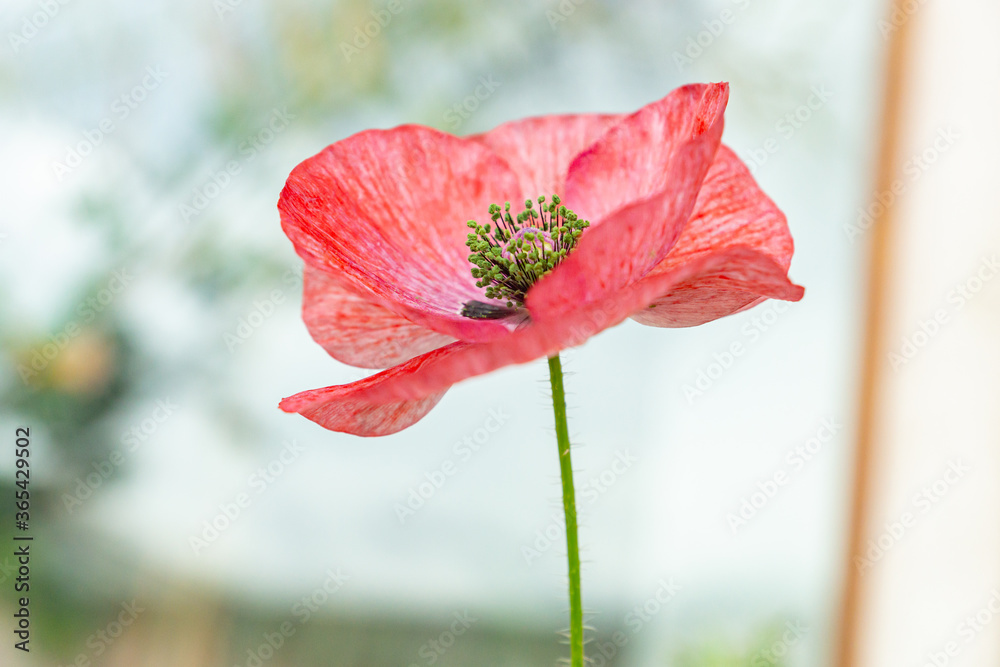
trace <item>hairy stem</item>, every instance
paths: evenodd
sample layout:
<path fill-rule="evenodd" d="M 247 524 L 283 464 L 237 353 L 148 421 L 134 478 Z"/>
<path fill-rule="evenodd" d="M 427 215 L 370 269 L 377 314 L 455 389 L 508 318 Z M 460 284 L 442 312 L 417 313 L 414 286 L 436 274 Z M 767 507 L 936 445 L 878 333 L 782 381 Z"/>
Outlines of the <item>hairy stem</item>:
<path fill-rule="evenodd" d="M 580 564 L 576 507 L 570 446 L 567 422 L 565 396 L 562 367 L 560 358 L 557 354 L 548 359 L 561 474 L 563 505 L 565 517 L 569 573 L 570 627 L 571 667 L 583 667 L 584 662 L 583 614 L 580 575 Z"/>

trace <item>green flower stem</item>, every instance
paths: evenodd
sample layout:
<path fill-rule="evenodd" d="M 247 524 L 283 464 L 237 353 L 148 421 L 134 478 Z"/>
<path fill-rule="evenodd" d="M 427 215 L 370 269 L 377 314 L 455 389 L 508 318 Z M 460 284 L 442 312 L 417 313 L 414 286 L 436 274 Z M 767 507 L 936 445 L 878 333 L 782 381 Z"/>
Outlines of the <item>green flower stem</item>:
<path fill-rule="evenodd" d="M 583 610 L 582 605 L 577 518 L 569 435 L 568 431 L 562 369 L 560 357 L 556 354 L 548 359 L 557 439 L 559 452 L 569 569 L 570 625 L 571 667 L 584 667 Z"/>

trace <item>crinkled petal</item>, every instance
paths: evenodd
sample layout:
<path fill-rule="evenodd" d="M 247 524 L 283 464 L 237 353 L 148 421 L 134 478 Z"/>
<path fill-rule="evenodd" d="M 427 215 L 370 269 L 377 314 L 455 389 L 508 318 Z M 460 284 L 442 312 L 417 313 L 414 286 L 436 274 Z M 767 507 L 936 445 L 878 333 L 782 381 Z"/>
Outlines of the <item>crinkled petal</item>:
<path fill-rule="evenodd" d="M 440 400 L 445 391 L 419 399 L 377 404 L 344 390 L 346 386 L 334 386 L 300 393 L 285 399 L 280 403 L 280 407 L 287 412 L 296 412 L 329 430 L 368 437 L 389 435 L 400 431 L 412 425 L 424 417 Z"/>
<path fill-rule="evenodd" d="M 505 123 L 485 133 L 468 137 L 488 146 L 507 162 L 520 179 L 522 193 L 512 203 L 519 206 L 525 199 L 534 199 L 541 195 L 548 197 L 553 193 L 565 198 L 566 179 L 570 165 L 575 157 L 593 144 L 611 127 L 626 116 L 622 114 L 579 114 L 575 115 L 554 115 L 528 118 Z"/>
<path fill-rule="evenodd" d="M 362 295 L 374 295 L 378 302 L 410 320 L 453 338 L 481 341 L 506 333 L 508 327 L 500 321 L 468 319 L 460 315 L 463 304 L 483 296 L 471 274 L 466 239 L 468 219 L 482 219 L 491 203 L 511 199 L 521 191 L 517 178 L 505 162 L 485 145 L 412 124 L 388 130 L 366 130 L 334 144 L 297 166 L 289 177 L 278 202 L 284 230 L 305 262 L 329 271 Z"/>
<path fill-rule="evenodd" d="M 696 283 L 679 285 L 672 289 L 670 293 L 660 297 L 647 309 L 633 315 L 632 319 L 644 325 L 668 328 L 676 328 L 696 326 L 746 309 L 760 302 L 760 297 L 752 292 L 739 289 L 731 283 L 705 280 L 701 280 Z"/>
<path fill-rule="evenodd" d="M 637 282 L 620 292 L 584 306 L 561 319 L 531 324 L 500 339 L 484 343 L 454 343 L 357 382 L 303 393 L 282 401 L 280 408 L 289 412 L 298 412 L 330 429 L 366 435 L 377 435 L 400 430 L 420 419 L 450 386 L 466 378 L 487 373 L 502 367 L 553 355 L 566 348 L 578 345 L 603 330 L 619 323 L 677 285 L 706 277 L 735 276 L 761 296 L 794 300 L 801 297 L 802 289 L 789 282 L 784 270 L 769 257 L 750 248 L 740 247 L 705 256 Z"/>
<path fill-rule="evenodd" d="M 349 384 L 334 386 L 302 392 L 282 400 L 278 407 L 286 412 L 296 412 L 329 430 L 364 436 L 388 435 L 404 429 L 420 420 L 438 403 L 450 385 L 433 392 L 429 392 L 412 399 L 390 399 L 376 402 L 371 400 L 366 390 L 384 384 L 405 383 L 407 378 L 435 359 L 453 354 L 455 350 L 465 349 L 470 344 L 456 342 L 423 355 L 369 377 Z"/>
<path fill-rule="evenodd" d="M 555 319 L 587 302 L 598 300 L 638 280 L 663 259 L 680 235 L 694 207 L 700 187 L 718 149 L 723 128 L 723 114 L 728 98 L 728 84 L 688 85 L 616 123 L 595 144 L 575 158 L 568 172 L 565 201 L 569 207 L 595 224 L 583 234 L 575 251 L 529 291 L 525 302 L 535 320 Z"/>
<path fill-rule="evenodd" d="M 304 282 L 302 311 L 303 319 L 312 338 L 337 360 L 355 366 L 367 368 L 387 368 L 452 342 L 451 338 L 414 323 L 384 307 L 344 286 L 330 273 L 306 264 L 304 271 Z"/>
<path fill-rule="evenodd" d="M 702 256 L 739 246 L 751 248 L 773 259 L 776 264 L 787 271 L 793 252 L 793 243 L 784 214 L 760 189 L 749 171 L 732 150 L 723 145 L 719 149 L 704 182 L 694 211 L 676 244 L 649 275 L 666 272 Z M 678 285 L 655 301 L 652 308 L 641 311 L 632 318 L 643 324 L 664 327 L 682 327 L 698 325 L 747 308 L 761 301 L 751 286 L 744 284 L 735 276 L 706 276 L 688 284 Z"/>
<path fill-rule="evenodd" d="M 390 381 L 365 386 L 361 391 L 376 401 L 420 398 L 442 390 L 466 378 L 487 373 L 507 365 L 525 363 L 581 344 L 594 335 L 621 322 L 635 313 L 649 306 L 658 296 L 669 291 L 672 287 L 705 277 L 734 276 L 760 296 L 790 300 L 801 299 L 802 288 L 791 283 L 782 268 L 771 258 L 751 248 L 737 247 L 702 257 L 671 270 L 639 281 L 618 293 L 582 307 L 557 320 L 530 324 L 498 340 L 477 344 L 455 344 L 429 354 L 426 360 L 414 365 L 413 371 L 405 376 L 396 376 Z"/>
<path fill-rule="evenodd" d="M 719 266 L 713 273 L 705 273 L 697 278 L 674 285 L 662 296 L 652 301 L 647 308 L 633 314 L 632 318 L 642 324 L 661 327 L 685 327 L 698 325 L 745 310 L 769 298 L 798 302 L 804 294 L 803 288 L 791 282 L 787 277 L 783 268 L 767 255 L 756 253 L 755 264 L 734 262 Z M 659 277 L 666 274 L 659 274 L 643 279 L 640 284 L 648 281 L 655 285 Z M 740 249 L 734 248 L 725 252 L 731 252 Z"/>

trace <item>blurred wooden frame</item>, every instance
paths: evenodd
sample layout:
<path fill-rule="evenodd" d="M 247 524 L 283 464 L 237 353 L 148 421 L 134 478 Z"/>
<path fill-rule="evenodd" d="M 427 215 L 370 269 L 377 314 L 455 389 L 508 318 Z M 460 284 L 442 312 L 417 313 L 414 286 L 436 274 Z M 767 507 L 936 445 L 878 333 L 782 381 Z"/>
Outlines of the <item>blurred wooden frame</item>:
<path fill-rule="evenodd" d="M 887 49 L 874 191 L 870 213 L 877 214 L 862 236 L 871 249 L 857 424 L 857 445 L 839 635 L 833 662 L 838 667 L 967 667 L 1000 664 L 1000 373 L 1000 165 L 1000 43 L 994 38 L 1000 10 L 996 0 L 895 0 L 882 16 Z"/>
<path fill-rule="evenodd" d="M 894 207 L 888 206 L 875 218 L 872 228 L 868 281 L 869 289 L 865 318 L 864 346 L 860 386 L 854 470 L 854 486 L 849 517 L 849 531 L 844 593 L 835 666 L 840 667 L 856 667 L 858 663 L 858 646 L 862 576 L 853 562 L 853 556 L 861 551 L 869 523 L 868 509 L 872 483 L 871 474 L 876 415 L 879 408 L 879 375 L 884 372 L 886 351 L 885 318 L 889 287 L 887 278 L 891 270 Z M 902 129 L 901 117 L 903 108 L 912 22 L 907 21 L 890 35 L 884 79 L 884 97 L 880 123 L 880 141 L 876 170 L 876 192 L 889 191 L 895 178 L 895 169 Z M 888 0 L 889 10 L 901 10 L 907 0 Z"/>

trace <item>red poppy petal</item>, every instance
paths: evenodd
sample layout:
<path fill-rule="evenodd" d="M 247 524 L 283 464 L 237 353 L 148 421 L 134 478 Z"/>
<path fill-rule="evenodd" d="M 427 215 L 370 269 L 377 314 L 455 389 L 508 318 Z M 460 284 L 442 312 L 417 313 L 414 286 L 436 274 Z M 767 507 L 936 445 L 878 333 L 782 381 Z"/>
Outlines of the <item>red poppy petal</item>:
<path fill-rule="evenodd" d="M 732 150 L 723 145 L 719 149 L 704 182 L 694 211 L 676 244 L 660 264 L 653 268 L 649 275 L 666 272 L 706 254 L 716 253 L 729 247 L 742 246 L 749 247 L 772 258 L 776 264 L 787 271 L 793 252 L 793 243 L 784 214 L 759 188 L 749 171 Z M 673 327 L 695 326 L 747 308 L 759 300 L 749 287 L 741 285 L 734 277 L 706 277 L 694 282 L 676 287 L 656 301 L 654 308 L 645 310 L 632 318 L 650 326 Z"/>
<path fill-rule="evenodd" d="M 583 343 L 589 338 L 646 308 L 659 296 L 672 288 L 701 278 L 735 280 L 758 296 L 794 300 L 801 298 L 803 289 L 789 282 L 784 270 L 771 258 L 751 248 L 737 247 L 699 258 L 669 271 L 640 280 L 622 291 L 569 313 L 563 318 L 541 323 L 536 322 L 514 332 L 503 339 L 477 344 L 456 343 L 401 365 L 412 367 L 408 372 L 359 388 L 375 402 L 419 398 L 440 391 L 466 378 L 487 373 L 508 365 L 528 362 Z"/>
<path fill-rule="evenodd" d="M 794 247 L 785 216 L 768 196 L 762 192 L 749 170 L 729 147 L 721 145 L 702 186 L 693 213 L 677 243 L 663 260 L 652 272 L 665 271 L 702 254 L 737 245 L 752 247 L 770 256 L 787 269 L 790 263 Z"/>
<path fill-rule="evenodd" d="M 457 342 L 426 354 L 358 382 L 299 394 L 282 402 L 280 407 L 287 412 L 298 412 L 329 429 L 367 435 L 379 435 L 399 430 L 419 420 L 451 385 L 469 377 L 484 374 L 508 365 L 525 363 L 582 343 L 590 337 L 636 313 L 676 285 L 706 277 L 736 276 L 757 295 L 795 300 L 801 297 L 802 289 L 789 282 L 784 271 L 773 259 L 750 248 L 731 248 L 714 255 L 703 256 L 669 271 L 646 278 L 613 295 L 569 313 L 565 318 L 529 325 L 499 340 L 474 344 Z"/>
<path fill-rule="evenodd" d="M 575 158 L 569 169 L 566 195 L 567 205 L 583 217 L 593 220 L 600 220 L 618 210 L 674 187 L 674 161 L 682 149 L 699 139 L 712 141 L 713 130 L 721 134 L 721 121 L 729 96 L 728 83 L 687 85 L 623 118 L 592 146 Z M 718 142 L 708 150 L 713 156 Z M 681 164 L 694 169 L 698 166 Z"/>
<path fill-rule="evenodd" d="M 625 114 L 580 114 L 576 115 L 555 115 L 529 118 L 505 123 L 483 134 L 472 136 L 468 138 L 484 143 L 505 160 L 520 178 L 521 194 L 513 204 L 519 206 L 523 200 L 556 194 L 565 197 L 566 179 L 570 164 L 577 155 L 592 145 L 612 126 L 623 118 Z"/>
<path fill-rule="evenodd" d="M 416 400 L 405 400 L 392 403 L 376 404 L 365 398 L 351 395 L 350 384 L 307 391 L 282 400 L 278 407 L 287 412 L 296 412 L 327 429 L 367 437 L 388 435 L 402 430 L 422 419 L 443 397 L 444 391 Z"/>
<path fill-rule="evenodd" d="M 701 184 L 718 148 L 723 128 L 723 114 L 728 98 L 728 84 L 688 85 L 635 113 L 610 128 L 600 140 L 577 157 L 570 166 L 565 199 L 567 207 L 597 223 L 582 236 L 577 248 L 557 269 L 537 283 L 527 295 L 526 303 L 534 319 L 543 320 L 559 317 L 583 303 L 597 300 L 636 281 L 662 260 L 679 237 L 695 205 Z"/>
<path fill-rule="evenodd" d="M 305 262 L 330 271 L 362 295 L 374 295 L 378 302 L 410 320 L 438 332 L 458 339 L 481 340 L 507 333 L 507 326 L 499 321 L 469 319 L 459 314 L 468 300 L 484 298 L 471 275 L 466 244 L 466 220 L 485 218 L 490 204 L 513 198 L 521 190 L 516 177 L 505 162 L 480 142 L 464 140 L 426 127 L 410 125 L 388 130 L 366 130 L 334 144 L 298 165 L 289 176 L 278 203 L 284 230 Z"/>
<path fill-rule="evenodd" d="M 439 334 L 406 319 L 345 287 L 330 273 L 306 264 L 304 271 L 304 282 L 302 311 L 303 319 L 312 338 L 337 360 L 355 366 L 367 368 L 387 368 L 452 342 L 452 338 Z"/>
<path fill-rule="evenodd" d="M 753 268 L 736 263 L 719 267 L 714 274 L 705 276 L 673 286 L 667 293 L 656 299 L 646 308 L 632 315 L 632 319 L 644 325 L 673 328 L 694 326 L 745 310 L 769 298 L 798 302 L 804 294 L 803 288 L 794 284 L 785 276 L 784 269 L 766 255 L 757 254 L 758 266 Z M 639 282 L 657 279 L 653 275 Z"/>
<path fill-rule="evenodd" d="M 672 289 L 670 293 L 657 299 L 646 309 L 631 317 L 642 325 L 669 328 L 678 328 L 696 326 L 739 312 L 763 300 L 756 294 L 724 285 L 713 286 L 703 280 L 693 284 L 680 285 Z"/>

